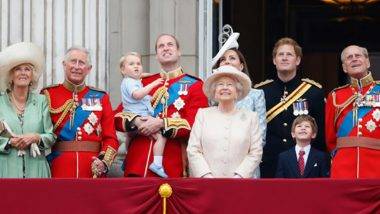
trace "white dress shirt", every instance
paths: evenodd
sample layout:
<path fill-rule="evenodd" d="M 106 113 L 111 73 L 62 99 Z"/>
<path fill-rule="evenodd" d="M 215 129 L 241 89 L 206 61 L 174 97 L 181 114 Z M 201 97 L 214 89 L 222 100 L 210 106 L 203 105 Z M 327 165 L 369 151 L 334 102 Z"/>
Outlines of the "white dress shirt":
<path fill-rule="evenodd" d="M 295 149 L 295 150 L 297 157 L 297 162 L 299 158 L 299 153 L 301 150 L 305 151 L 305 153 L 303 157 L 304 158 L 305 168 L 306 166 L 306 165 L 309 153 L 310 153 L 311 146 L 310 144 L 304 147 L 300 147 L 300 146 L 296 144 Z"/>

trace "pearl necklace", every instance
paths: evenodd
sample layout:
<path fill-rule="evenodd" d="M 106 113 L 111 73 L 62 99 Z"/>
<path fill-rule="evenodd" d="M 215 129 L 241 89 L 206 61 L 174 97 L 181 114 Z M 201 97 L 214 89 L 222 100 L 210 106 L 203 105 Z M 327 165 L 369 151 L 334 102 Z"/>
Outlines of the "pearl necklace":
<path fill-rule="evenodd" d="M 14 96 L 13 92 L 11 92 L 11 99 L 12 97 L 11 101 L 14 106 L 20 113 L 23 113 L 25 110 L 25 104 L 26 103 L 22 104 L 17 103 L 17 101 Z"/>

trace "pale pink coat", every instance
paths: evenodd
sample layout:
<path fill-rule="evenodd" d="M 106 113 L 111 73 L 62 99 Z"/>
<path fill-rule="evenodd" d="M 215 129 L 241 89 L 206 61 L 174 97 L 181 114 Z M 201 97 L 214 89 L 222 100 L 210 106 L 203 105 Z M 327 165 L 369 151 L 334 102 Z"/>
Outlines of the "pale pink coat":
<path fill-rule="evenodd" d="M 238 110 L 231 115 L 226 115 L 220 112 L 217 107 L 208 107 L 210 108 L 199 109 L 194 122 L 190 136 L 187 149 L 190 173 L 190 177 L 201 177 L 209 173 L 216 177 L 233 177 L 235 173 L 244 178 L 252 178 L 253 172 L 259 165 L 262 155 L 262 141 L 259 126 L 259 120 L 256 112 L 245 110 Z"/>

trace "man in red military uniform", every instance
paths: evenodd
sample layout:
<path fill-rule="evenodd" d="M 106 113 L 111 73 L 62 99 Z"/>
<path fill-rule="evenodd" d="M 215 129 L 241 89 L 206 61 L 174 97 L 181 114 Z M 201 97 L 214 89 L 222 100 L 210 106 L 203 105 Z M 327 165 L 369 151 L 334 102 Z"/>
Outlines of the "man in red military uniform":
<path fill-rule="evenodd" d="M 52 149 L 52 153 L 47 157 L 51 162 L 51 167 L 52 177 L 65 178 L 85 178 L 103 176 L 111 165 L 112 161 L 115 156 L 118 144 L 115 132 L 112 108 L 107 93 L 103 91 L 85 85 L 84 81 L 91 68 L 89 52 L 85 49 L 81 47 L 72 47 L 66 53 L 63 63 L 65 74 L 65 81 L 61 84 L 50 86 L 43 89 L 42 92 L 47 96 L 52 120 L 54 125 L 54 131 L 57 136 L 57 142 Z"/>
<path fill-rule="evenodd" d="M 380 161 L 380 83 L 374 81 L 369 70 L 370 64 L 367 49 L 353 45 L 347 47 L 342 51 L 341 58 L 344 72 L 348 74 L 351 79 L 351 83 L 333 90 L 328 97 L 326 105 L 326 127 L 325 125 L 327 147 L 333 154 L 331 174 L 332 178 L 380 178 L 380 168 L 378 164 Z"/>
<path fill-rule="evenodd" d="M 179 64 L 180 53 L 177 39 L 173 35 L 163 34 L 158 37 L 156 43 L 156 56 L 161 66 L 162 70 L 160 73 L 144 78 L 142 82 L 144 86 L 161 77 L 165 79 L 165 83 L 157 87 L 151 91 L 153 108 L 155 117 L 141 117 L 132 113 L 127 112 L 117 113 L 115 117 L 116 128 L 121 131 L 125 131 L 138 130 L 140 134 L 133 138 L 129 146 L 126 158 L 126 163 L 125 176 L 137 176 L 142 177 L 157 176 L 147 168 L 153 160 L 152 148 L 155 141 L 147 137 L 160 130 L 167 139 L 163 155 L 163 165 L 169 177 L 179 177 L 186 176 L 186 150 L 187 142 L 194 119 L 198 109 L 207 106 L 207 99 L 202 90 L 202 80 L 184 73 Z M 123 109 L 119 106 L 120 111 Z"/>

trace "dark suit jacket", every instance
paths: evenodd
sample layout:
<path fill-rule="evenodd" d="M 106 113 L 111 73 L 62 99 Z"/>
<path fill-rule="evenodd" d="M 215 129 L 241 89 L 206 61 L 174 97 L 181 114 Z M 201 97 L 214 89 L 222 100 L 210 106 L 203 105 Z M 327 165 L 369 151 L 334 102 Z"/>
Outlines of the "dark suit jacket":
<path fill-rule="evenodd" d="M 292 123 L 296 117 L 293 113 L 293 109 L 292 105 L 279 114 L 269 122 L 267 124 L 266 143 L 263 149 L 262 161 L 260 165 L 261 178 L 271 178 L 275 177 L 276 170 L 278 161 L 278 157 L 280 153 L 288 150 L 296 144 L 291 135 L 291 127 Z M 324 107 L 325 105 L 323 101 L 325 96 L 324 90 L 314 85 L 312 85 L 308 91 L 299 98 L 307 99 L 309 115 L 314 117 L 318 126 L 321 127 L 317 134 L 316 138 L 312 143 L 313 147 L 322 151 L 326 151 L 324 128 Z M 279 103 L 284 94 L 284 90 L 285 88 L 289 95 L 294 91 L 304 82 L 299 74 L 301 71 L 297 71 L 296 77 L 287 82 L 283 82 L 275 75 L 274 81 L 256 88 L 264 90 L 266 107 L 267 112 Z"/>
<path fill-rule="evenodd" d="M 329 177 L 330 171 L 330 160 L 328 154 L 315 149 L 311 148 L 305 167 L 304 174 L 305 175 L 301 176 L 299 171 L 296 152 L 295 151 L 295 147 L 292 148 L 284 152 L 280 153 L 279 158 L 276 174 L 276 178 L 312 178 L 325 177 Z"/>

